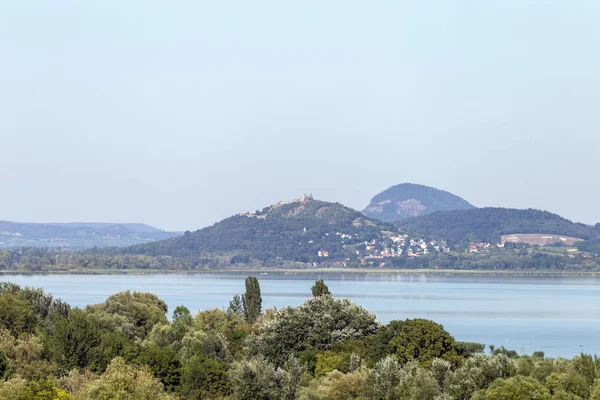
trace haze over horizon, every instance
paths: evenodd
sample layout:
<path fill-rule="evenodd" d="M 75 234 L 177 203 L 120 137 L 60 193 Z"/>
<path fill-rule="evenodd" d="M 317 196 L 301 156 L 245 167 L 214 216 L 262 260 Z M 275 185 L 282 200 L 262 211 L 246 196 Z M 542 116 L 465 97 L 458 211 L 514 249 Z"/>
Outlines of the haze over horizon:
<path fill-rule="evenodd" d="M 168 5 L 158 2 L 97 2 L 0 0 L 0 171 L 0 220 L 31 222 L 142 222 L 168 230 L 195 230 L 239 212 L 251 211 L 310 192 L 321 200 L 336 201 L 359 210 L 376 194 L 395 184 L 413 182 L 449 191 L 476 205 L 544 209 L 585 224 L 600 223 L 598 151 L 600 147 L 600 54 L 593 50 L 600 41 L 600 3 L 592 1 L 382 2 L 375 4 L 342 1 L 290 3 L 270 1 L 255 3 L 182 2 Z"/>

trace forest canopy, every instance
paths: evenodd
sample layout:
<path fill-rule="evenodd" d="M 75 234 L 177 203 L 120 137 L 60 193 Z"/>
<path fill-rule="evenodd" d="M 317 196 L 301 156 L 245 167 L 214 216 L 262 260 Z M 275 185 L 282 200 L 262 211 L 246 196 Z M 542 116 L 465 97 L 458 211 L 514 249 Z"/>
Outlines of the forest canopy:
<path fill-rule="evenodd" d="M 370 312 L 346 299 L 338 299 L 322 290 L 298 306 L 263 310 L 255 306 L 260 301 L 232 302 L 228 310 L 212 309 L 192 315 L 184 305 L 176 307 L 170 316 L 165 302 L 151 293 L 124 292 L 111 295 L 105 302 L 80 309 L 68 305 L 41 290 L 2 283 L 0 289 L 0 398 L 10 400 L 185 399 L 287 400 L 374 399 L 402 400 L 573 399 L 600 399 L 600 361 L 599 357 L 582 354 L 570 360 L 545 358 L 542 352 L 527 355 L 492 346 L 484 354 L 485 344 L 459 342 L 439 324 L 425 319 L 396 320 L 382 325 Z M 241 297 L 260 296 L 260 283 L 251 279 Z"/>

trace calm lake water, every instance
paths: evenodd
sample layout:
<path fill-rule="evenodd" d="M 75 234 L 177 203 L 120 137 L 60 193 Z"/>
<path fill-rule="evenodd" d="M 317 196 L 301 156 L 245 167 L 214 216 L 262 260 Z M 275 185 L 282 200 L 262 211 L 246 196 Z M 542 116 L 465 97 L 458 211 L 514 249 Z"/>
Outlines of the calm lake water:
<path fill-rule="evenodd" d="M 448 276 L 379 274 L 302 274 L 296 275 L 271 274 L 258 276 L 263 296 L 263 308 L 298 305 L 311 295 L 310 289 L 316 279 L 324 279 L 335 297 L 347 297 L 376 314 L 380 321 L 387 322 L 394 319 L 427 318 L 442 324 L 458 340 L 492 344 L 528 353 L 541 349 L 548 356 L 570 357 L 581 352 L 600 354 L 600 278 L 587 277 Z M 0 280 L 14 282 L 21 285 L 40 287 L 73 305 L 81 307 L 102 302 L 110 295 L 125 290 L 153 292 L 167 302 L 171 311 L 178 305 L 184 305 L 194 312 L 217 307 L 226 308 L 233 295 L 243 293 L 245 274 L 201 274 L 197 275 L 66 275 L 0 276 Z"/>

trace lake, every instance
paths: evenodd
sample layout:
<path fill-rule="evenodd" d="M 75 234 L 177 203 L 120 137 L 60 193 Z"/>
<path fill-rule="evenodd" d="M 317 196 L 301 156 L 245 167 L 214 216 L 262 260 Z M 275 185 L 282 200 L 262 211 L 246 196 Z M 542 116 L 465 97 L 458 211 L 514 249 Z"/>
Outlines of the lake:
<path fill-rule="evenodd" d="M 442 324 L 458 340 L 492 344 L 527 353 L 540 350 L 551 356 L 571 357 L 581 352 L 600 354 L 600 277 L 556 277 L 431 275 L 372 274 L 350 273 L 346 274 L 279 274 L 257 275 L 261 286 L 264 308 L 298 305 L 311 295 L 310 289 L 316 279 L 324 279 L 335 297 L 347 297 L 376 314 L 380 321 L 387 322 L 394 319 L 427 318 Z M 104 301 L 109 295 L 125 290 L 153 292 L 167 302 L 171 312 L 177 305 L 184 305 L 194 312 L 217 307 L 226 308 L 233 295 L 243 293 L 245 274 L 206 274 L 188 275 L 168 274 L 164 275 L 68 275 L 0 276 L 0 280 L 35 287 L 40 287 L 73 305 L 81 307 Z"/>

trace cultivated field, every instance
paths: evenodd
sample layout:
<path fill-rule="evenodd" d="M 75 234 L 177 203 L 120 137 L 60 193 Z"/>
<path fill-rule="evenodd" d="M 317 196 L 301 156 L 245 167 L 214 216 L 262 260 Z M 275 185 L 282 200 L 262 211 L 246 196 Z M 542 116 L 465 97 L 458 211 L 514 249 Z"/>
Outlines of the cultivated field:
<path fill-rule="evenodd" d="M 556 235 L 548 234 L 513 234 L 509 235 L 502 235 L 502 242 L 517 243 L 526 243 L 532 245 L 546 245 L 558 243 L 562 243 L 568 246 L 570 246 L 579 241 L 582 241 L 583 239 L 573 237 Z"/>

